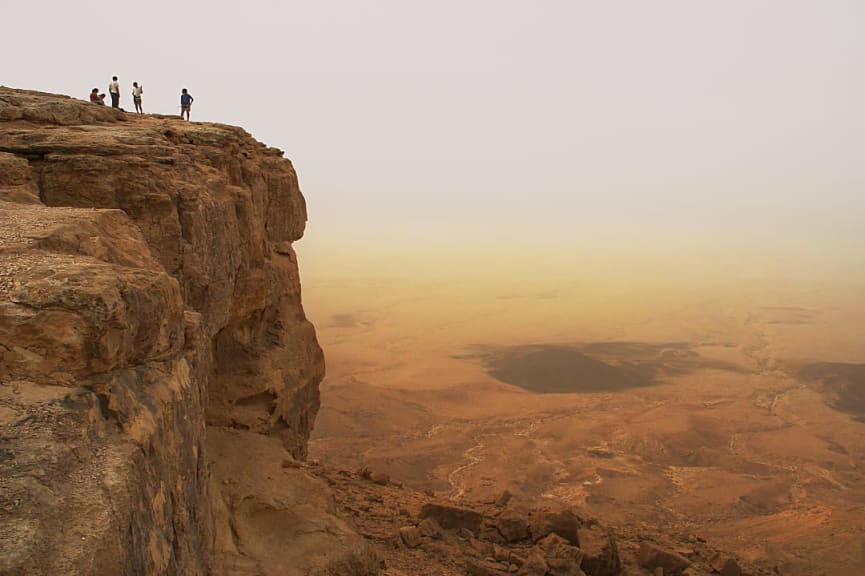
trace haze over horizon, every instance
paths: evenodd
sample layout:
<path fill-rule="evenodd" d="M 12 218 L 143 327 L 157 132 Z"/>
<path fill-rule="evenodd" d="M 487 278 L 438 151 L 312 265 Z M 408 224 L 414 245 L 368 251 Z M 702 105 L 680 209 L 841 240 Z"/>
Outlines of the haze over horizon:
<path fill-rule="evenodd" d="M 616 526 L 701 540 L 783 574 L 858 576 L 864 571 L 865 418 L 865 106 L 865 4 L 857 0 L 773 0 L 714 2 L 684 0 L 400 2 L 396 0 L 293 2 L 254 0 L 234 5 L 156 0 L 142 5 L 51 1 L 7 6 L 0 85 L 85 97 L 117 74 L 123 87 L 121 105 L 130 110 L 132 80 L 144 84 L 144 111 L 175 115 L 183 86 L 195 97 L 191 120 L 237 124 L 293 161 L 309 211 L 307 231 L 296 247 L 304 305 L 289 312 L 293 321 L 309 318 L 327 361 L 309 446 L 310 458 L 343 470 L 372 470 L 451 503 L 493 501 L 506 490 L 527 502 L 562 501 Z M 224 361 L 238 383 L 271 384 Z M 240 399 L 267 405 L 270 391 Z M 278 358 L 291 364 L 295 350 L 287 348 Z M 258 280 L 234 284 L 237 295 Z"/>
<path fill-rule="evenodd" d="M 187 86 L 196 99 L 191 119 L 241 125 L 263 142 L 283 149 L 296 166 L 309 207 L 310 224 L 300 248 L 303 268 L 352 266 L 406 269 L 425 254 L 493 266 L 506 252 L 531 265 L 552 269 L 571 258 L 663 263 L 675 271 L 678 257 L 692 263 L 715 260 L 706 268 L 791 269 L 862 282 L 865 163 L 865 81 L 861 72 L 865 41 L 860 32 L 865 6 L 852 0 L 695 3 L 682 0 L 604 2 L 441 2 L 425 5 L 392 1 L 291 3 L 253 1 L 229 8 L 202 2 L 149 2 L 141 12 L 120 4 L 115 11 L 90 0 L 73 3 L 52 1 L 6 7 L 9 25 L 0 41 L 7 56 L 0 84 L 85 97 L 94 85 L 104 91 L 112 74 L 121 77 L 123 106 L 131 110 L 130 84 L 135 79 L 145 86 L 144 106 L 147 112 L 176 113 L 178 90 Z"/>

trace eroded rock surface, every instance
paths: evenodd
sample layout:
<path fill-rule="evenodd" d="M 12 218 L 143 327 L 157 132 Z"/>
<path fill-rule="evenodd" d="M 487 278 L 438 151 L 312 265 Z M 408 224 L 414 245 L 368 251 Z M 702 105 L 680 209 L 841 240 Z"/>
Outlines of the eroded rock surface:
<path fill-rule="evenodd" d="M 664 574 L 680 573 L 695 576 L 717 574 L 716 566 L 739 565 L 730 557 L 719 553 L 698 539 L 678 540 L 673 534 L 657 540 L 638 527 L 610 529 L 597 520 L 585 518 L 576 510 L 563 504 L 521 502 L 516 498 L 499 499 L 496 503 L 462 502 L 456 505 L 395 483 L 384 485 L 372 481 L 368 468 L 357 472 L 335 469 L 314 462 L 303 465 L 305 469 L 326 480 L 337 500 L 337 508 L 353 518 L 358 531 L 374 545 L 385 566 L 384 576 L 503 576 L 511 574 L 530 576 L 653 576 L 666 565 L 671 569 Z M 748 566 L 739 573 L 754 576 L 769 576 L 772 572 L 757 566 Z M 511 530 L 514 526 L 543 527 L 541 531 Z M 685 564 L 666 563 L 668 558 L 684 559 Z M 646 549 L 652 549 L 653 557 L 644 564 Z M 511 537 L 505 538 L 500 532 L 502 525 Z M 433 520 L 437 529 L 426 526 Z"/>
<path fill-rule="evenodd" d="M 268 455 L 283 453 L 279 461 L 302 459 L 319 402 L 318 385 L 324 373 L 323 355 L 301 305 L 299 276 L 292 243 L 303 234 L 307 214 L 293 167 L 281 152 L 258 143 L 240 128 L 161 117 L 134 116 L 65 97 L 0 88 L 0 507 L 0 574 L 210 574 L 215 540 L 225 526 L 214 527 L 212 502 L 232 504 L 232 468 L 217 465 L 211 478 L 206 426 L 219 438 L 223 427 L 245 434 L 251 446 L 261 436 L 271 443 Z M 342 536 L 336 519 L 326 530 L 351 549 L 349 531 Z M 244 506 L 228 505 L 227 523 Z M 264 564 L 251 573 L 277 573 Z"/>

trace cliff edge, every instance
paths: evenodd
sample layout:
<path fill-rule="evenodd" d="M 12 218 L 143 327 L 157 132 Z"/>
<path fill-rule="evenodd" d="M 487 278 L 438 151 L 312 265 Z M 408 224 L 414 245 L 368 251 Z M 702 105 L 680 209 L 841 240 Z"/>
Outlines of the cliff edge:
<path fill-rule="evenodd" d="M 454 504 L 408 488 L 367 468 L 353 472 L 305 462 L 308 438 L 319 404 L 318 386 L 324 375 L 324 357 L 302 307 L 297 261 L 292 245 L 303 234 L 307 212 L 291 163 L 238 128 L 163 117 L 133 115 L 60 96 L 0 88 L 0 574 L 9 576 L 121 574 L 141 576 L 365 576 L 384 572 L 384 576 L 685 576 L 769 574 L 713 550 L 701 538 L 651 534 L 639 527 L 610 530 L 561 503 L 522 503 L 505 493 L 492 502 Z"/>
<path fill-rule="evenodd" d="M 305 458 L 307 441 L 319 404 L 318 386 L 324 374 L 323 354 L 303 310 L 294 242 L 303 235 L 307 213 L 292 163 L 239 128 L 163 117 L 133 115 L 65 97 L 0 87 L 0 574 L 266 574 L 347 573 L 338 567 L 351 564 L 361 573 L 376 562 L 363 543 L 332 511 L 324 485 L 292 463 Z M 291 541 L 293 551 L 277 553 L 261 544 L 269 537 L 273 549 Z"/>

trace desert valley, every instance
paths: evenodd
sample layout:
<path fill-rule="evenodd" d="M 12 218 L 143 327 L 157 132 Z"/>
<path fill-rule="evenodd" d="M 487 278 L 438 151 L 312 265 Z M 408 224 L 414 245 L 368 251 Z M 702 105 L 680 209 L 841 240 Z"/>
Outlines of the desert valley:
<path fill-rule="evenodd" d="M 683 538 L 699 536 L 715 546 L 784 574 L 860 575 L 865 568 L 865 403 L 865 353 L 863 291 L 857 283 L 830 283 L 777 272 L 747 272 L 728 263 L 715 275 L 683 265 L 679 272 L 620 272 L 610 262 L 604 270 L 576 262 L 537 272 L 524 259 L 509 270 L 478 266 L 412 269 L 408 261 L 341 278 L 333 262 L 321 269 L 307 256 L 303 300 L 325 351 L 328 373 L 322 385 L 322 404 L 310 445 L 310 456 L 326 464 L 380 471 L 405 484 L 455 502 L 492 502 L 505 490 L 529 502 L 565 501 L 624 532 L 673 533 Z"/>

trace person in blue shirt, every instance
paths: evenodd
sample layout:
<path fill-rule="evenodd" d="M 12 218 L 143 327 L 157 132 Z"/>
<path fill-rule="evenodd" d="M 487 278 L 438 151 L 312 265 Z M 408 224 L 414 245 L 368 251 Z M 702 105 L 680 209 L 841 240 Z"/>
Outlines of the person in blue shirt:
<path fill-rule="evenodd" d="M 181 118 L 183 118 L 185 112 L 187 122 L 189 118 L 190 113 L 191 105 L 194 99 L 188 92 L 186 88 L 182 88 L 182 93 L 180 97 L 181 107 Z"/>

